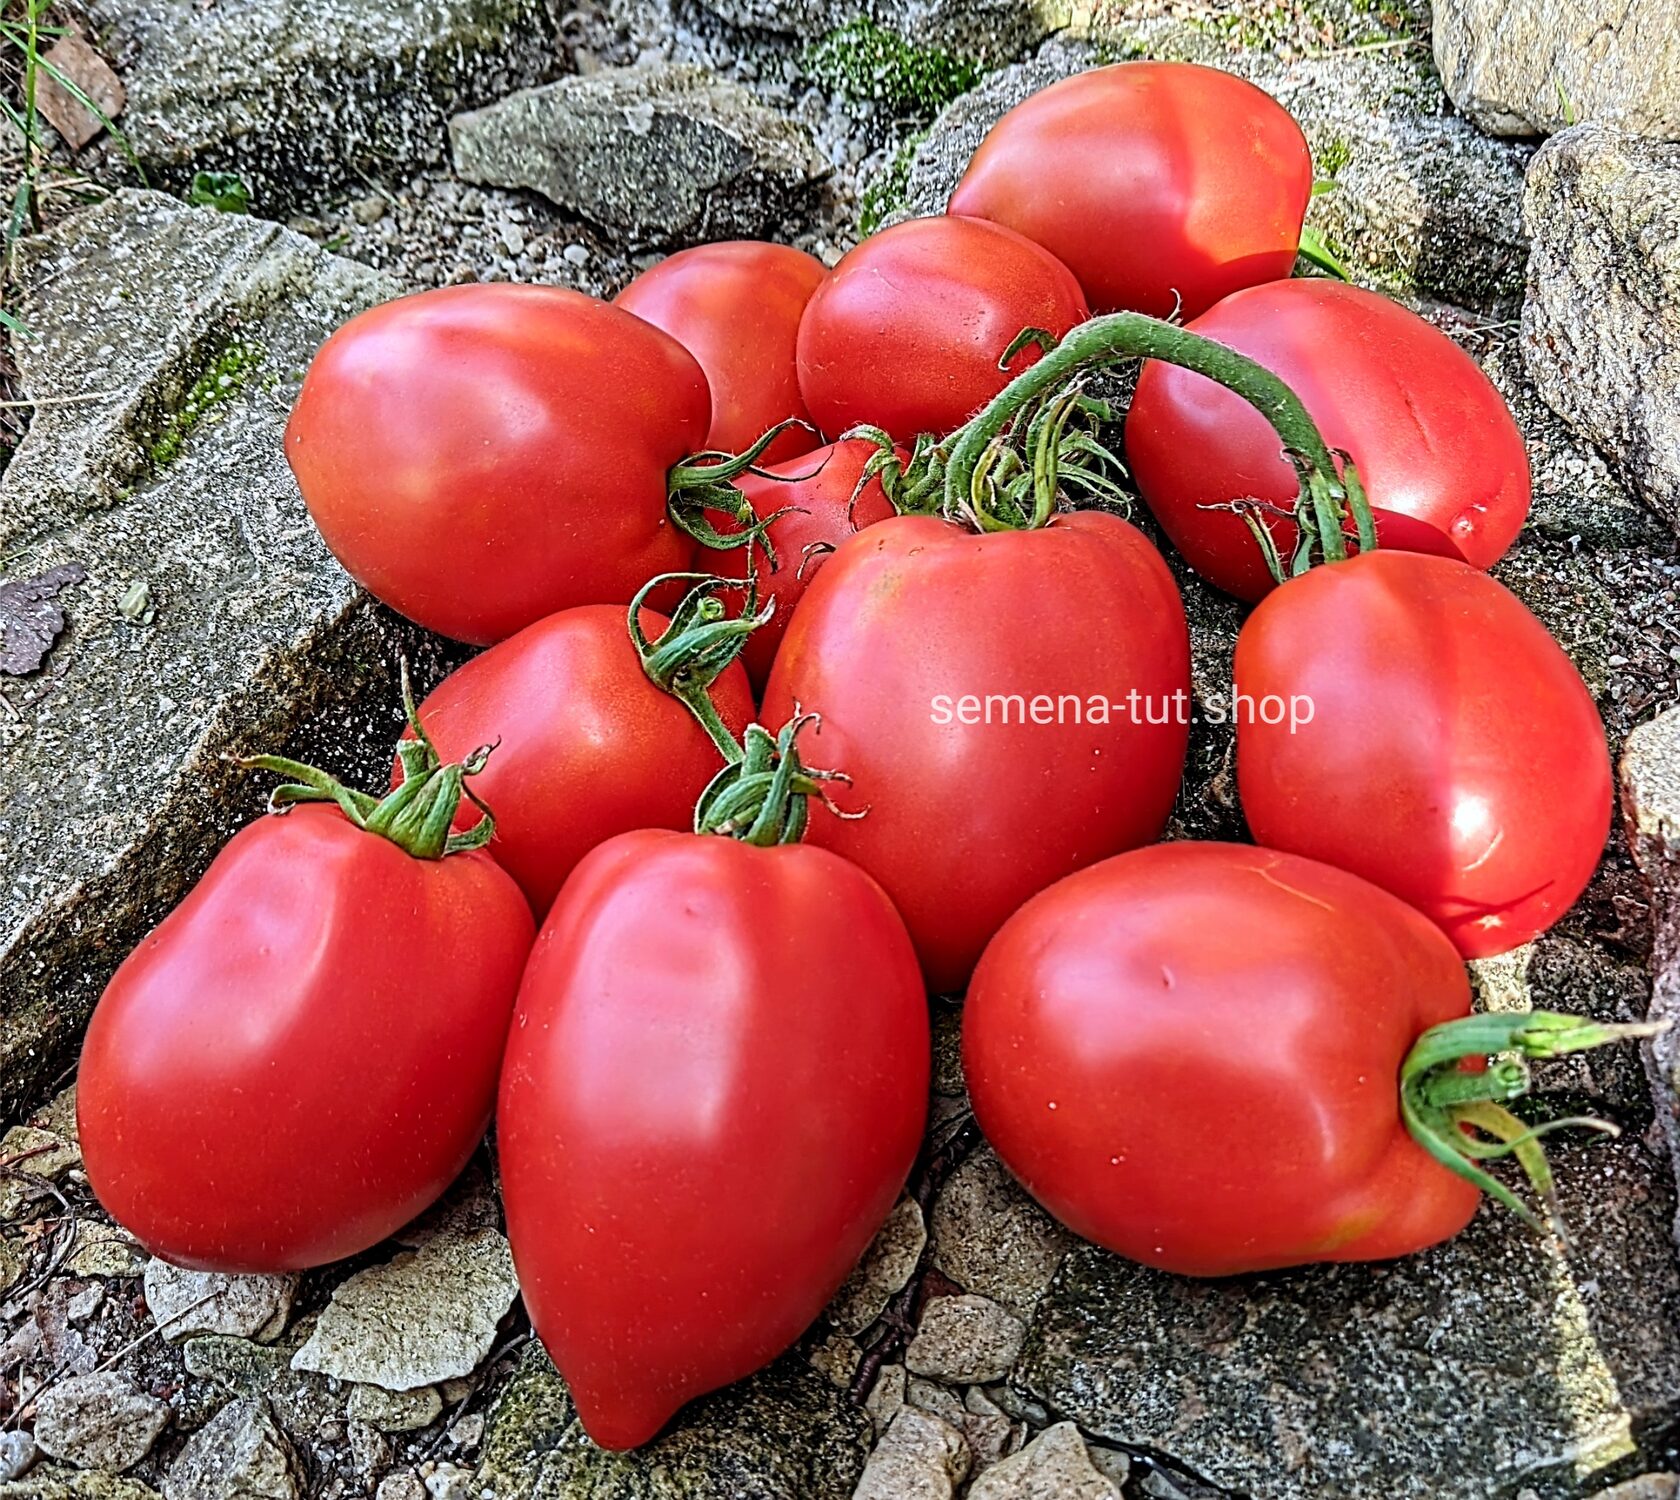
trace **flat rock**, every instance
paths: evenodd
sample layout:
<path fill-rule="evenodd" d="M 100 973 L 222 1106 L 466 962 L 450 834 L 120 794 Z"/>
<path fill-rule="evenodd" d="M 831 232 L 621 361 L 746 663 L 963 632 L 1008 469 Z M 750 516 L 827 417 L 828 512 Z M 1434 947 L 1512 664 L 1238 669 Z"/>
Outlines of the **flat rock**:
<path fill-rule="evenodd" d="M 981 1383 L 998 1380 L 1006 1376 L 1020 1351 L 1025 1329 L 1023 1322 L 995 1301 L 971 1294 L 932 1297 L 925 1303 L 915 1336 L 906 1351 L 905 1362 L 911 1373 L 958 1384 Z"/>
<path fill-rule="evenodd" d="M 38 1468 L 25 1478 L 0 1485 L 0 1500 L 158 1500 L 157 1492 L 147 1485 L 136 1480 L 99 1471 L 47 1474 Z"/>
<path fill-rule="evenodd" d="M 965 1290 L 993 1299 L 1023 1318 L 1029 1316 L 1074 1238 L 1038 1206 L 1016 1182 L 989 1147 L 982 1145 L 972 1152 L 941 1187 L 931 1210 L 932 1265 Z"/>
<path fill-rule="evenodd" d="M 376 272 L 326 254 L 300 235 L 250 217 L 187 208 L 157 193 L 126 192 L 65 220 L 49 236 L 26 243 L 19 314 L 34 336 L 14 342 L 23 388 L 42 404 L 0 481 L 0 553 L 20 576 L 77 561 L 88 579 L 65 594 L 70 623 L 39 674 L 5 683 L 0 717 L 0 1117 L 18 1118 L 70 1061 L 87 1015 L 115 965 L 196 879 L 223 842 L 262 807 L 266 788 L 224 762 L 225 753 L 263 748 L 304 756 L 359 782 L 386 776 L 383 753 L 401 724 L 395 689 L 396 656 L 412 651 L 422 684 L 436 673 L 437 650 L 369 603 L 330 557 L 309 520 L 282 454 L 282 429 L 297 383 L 315 348 L 341 321 L 397 290 Z M 152 624 L 130 623 L 117 605 L 140 582 L 154 603 Z"/>
<path fill-rule="evenodd" d="M 1093 1466 L 1084 1441 L 1072 1422 L 1060 1422 L 1048 1428 L 1020 1452 L 984 1471 L 969 1491 L 968 1500 L 1120 1500 L 1119 1488 Z"/>
<path fill-rule="evenodd" d="M 165 1337 L 175 1341 L 206 1333 L 271 1342 L 284 1330 L 297 1286 L 297 1277 L 277 1275 L 228 1275 L 185 1270 L 153 1257 L 146 1266 L 143 1284 L 148 1308 Z"/>
<path fill-rule="evenodd" d="M 1480 128 L 1496 135 L 1545 135 L 1579 122 L 1596 121 L 1662 139 L 1680 139 L 1680 32 L 1670 0 L 1454 0 L 1433 0 L 1433 53 L 1445 87 L 1460 111 Z"/>
<path fill-rule="evenodd" d="M 389 1262 L 359 1271 L 340 1284 L 309 1338 L 293 1357 L 293 1368 L 404 1392 L 471 1373 L 490 1351 L 499 1324 L 519 1290 L 506 1237 L 494 1229 L 480 1228 L 463 1232 L 441 1231 L 417 1251 L 401 1253 Z"/>
<path fill-rule="evenodd" d="M 1637 1477 L 1599 1493 L 1591 1500 L 1674 1500 L 1680 1493 L 1680 1477 L 1673 1474 L 1652 1473 Z"/>
<path fill-rule="evenodd" d="M 811 39 L 824 35 L 856 19 L 861 10 L 914 46 L 942 48 L 955 54 L 994 63 L 1012 60 L 1069 20 L 1071 8 L 1058 0 L 880 0 L 862 8 L 853 0 L 699 0 L 705 9 L 734 27 Z"/>
<path fill-rule="evenodd" d="M 869 1418 L 798 1356 L 788 1356 L 743 1383 L 690 1404 L 656 1440 L 633 1452 L 613 1453 L 597 1448 L 584 1434 L 566 1387 L 541 1348 L 533 1342 L 491 1410 L 474 1491 L 527 1500 L 569 1500 L 586 1494 L 592 1500 L 850 1500 L 871 1439 Z"/>
<path fill-rule="evenodd" d="M 971 1458 L 963 1433 L 953 1424 L 918 1407 L 906 1406 L 896 1415 L 868 1461 L 855 1492 L 854 1500 L 950 1500 L 970 1470 Z"/>
<path fill-rule="evenodd" d="M 907 1285 L 918 1265 L 928 1237 L 921 1210 L 915 1200 L 905 1196 L 895 1206 L 881 1230 L 827 1310 L 826 1319 L 838 1333 L 854 1335 L 862 1332 L 882 1314 L 891 1298 Z"/>
<path fill-rule="evenodd" d="M 644 68 L 611 70 L 518 92 L 486 108 L 459 115 L 449 123 L 455 170 L 468 181 L 510 188 L 529 188 L 611 232 L 651 245 L 754 236 L 775 226 L 787 214 L 789 203 L 828 171 L 805 126 L 764 106 L 746 88 L 699 66 L 662 64 Z"/>
<path fill-rule="evenodd" d="M 302 1493 L 303 1479 L 297 1455 L 262 1401 L 245 1399 L 229 1402 L 186 1443 L 169 1468 L 164 1487 L 165 1500 L 296 1500 Z"/>
<path fill-rule="evenodd" d="M 347 1415 L 351 1420 L 363 1423 L 381 1432 L 407 1432 L 426 1428 L 441 1415 L 443 1408 L 442 1398 L 435 1386 L 427 1385 L 400 1392 L 388 1391 L 376 1385 L 358 1384 L 352 1388 L 347 1405 Z"/>
<path fill-rule="evenodd" d="M 361 180 L 357 172 L 402 172 L 443 160 L 448 116 L 554 74 L 560 68 L 553 11 L 546 0 L 258 0 L 236 6 L 204 6 L 196 0 L 95 0 L 86 8 L 108 54 L 118 61 L 128 90 L 122 132 L 153 182 L 180 190 L 197 170 L 234 171 L 249 185 L 258 210 L 283 217 L 326 188 Z M 127 158 L 113 145 L 107 159 L 117 169 Z"/>
<path fill-rule="evenodd" d="M 171 1420 L 168 1404 L 139 1390 L 132 1382 L 110 1370 L 69 1377 L 48 1387 L 36 1400 L 35 1442 L 44 1453 L 84 1468 L 123 1472 L 143 1460 Z"/>
<path fill-rule="evenodd" d="M 1544 398 L 1568 423 L 1618 463 L 1647 503 L 1680 529 L 1680 146 L 1652 143 L 1591 123 L 1563 131 L 1539 150 L 1529 173 L 1524 206 L 1533 243 L 1522 323 L 1525 354 L 1531 375 Z"/>

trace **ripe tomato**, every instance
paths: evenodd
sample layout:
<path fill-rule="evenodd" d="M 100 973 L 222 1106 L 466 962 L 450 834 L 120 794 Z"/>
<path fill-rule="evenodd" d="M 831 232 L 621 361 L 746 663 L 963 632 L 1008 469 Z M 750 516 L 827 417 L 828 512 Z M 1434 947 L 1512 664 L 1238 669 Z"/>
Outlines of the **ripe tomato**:
<path fill-rule="evenodd" d="M 772 570 L 761 548 L 751 548 L 760 605 L 774 601 L 774 615 L 748 637 L 742 658 L 755 689 L 762 691 L 793 610 L 828 553 L 856 531 L 896 514 L 877 477 L 858 491 L 858 483 L 870 458 L 880 451 L 876 443 L 849 439 L 768 469 L 773 480 L 749 474 L 734 481 L 760 519 L 786 511 L 767 531 L 776 553 L 777 568 Z M 744 549 L 718 551 L 702 548 L 698 565 L 721 576 L 745 577 Z"/>
<path fill-rule="evenodd" d="M 791 247 L 751 241 L 734 241 L 699 246 L 676 253 L 637 277 L 614 300 L 615 304 L 670 334 L 697 359 L 712 391 L 711 423 L 704 447 L 731 453 L 746 449 L 772 427 L 790 417 L 811 421 L 799 392 L 795 355 L 796 336 L 805 305 L 828 269 L 814 257 Z M 762 465 L 774 464 L 811 450 L 821 439 L 796 427 L 778 436 L 759 458 Z"/>
<path fill-rule="evenodd" d="M 1388 298 L 1334 281 L 1313 279 L 1278 282 L 1234 293 L 1190 324 L 1190 329 L 1246 354 L 1282 378 L 1302 400 L 1330 447 L 1351 454 L 1375 515 L 1379 540 L 1386 546 L 1459 558 L 1485 570 L 1515 541 L 1529 511 L 1530 473 L 1523 438 L 1499 393 L 1471 358 L 1432 325 Z M 1236 393 L 1184 368 L 1152 361 L 1143 366 L 1125 428 L 1127 456 L 1139 488 L 1165 532 L 1199 574 L 1228 592 L 1255 601 L 1275 586 L 1258 546 L 1239 515 L 1214 508 L 1244 498 L 1292 509 L 1299 481 L 1267 419 Z M 1293 521 L 1279 518 L 1271 527 L 1280 552 L 1287 559 L 1298 537 Z"/>
<path fill-rule="evenodd" d="M 1395 893 L 1438 923 L 1467 958 L 1502 953 L 1536 936 L 1563 915 L 1584 888 L 1602 855 L 1611 817 L 1611 772 L 1602 723 L 1575 667 L 1545 629 L 1507 589 L 1463 562 L 1420 554 L 1385 550 L 1314 568 L 1267 596 L 1239 634 L 1235 660 L 1237 766 L 1241 802 L 1256 842 L 1335 864 Z M 1267 701 L 1308 704 L 1296 721 L 1266 722 Z"/>
<path fill-rule="evenodd" d="M 1022 330 L 1039 327 L 1058 337 L 1089 316 L 1074 276 L 1046 250 L 1003 227 L 980 219 L 937 217 L 904 222 L 867 239 L 845 255 L 808 303 L 798 335 L 799 380 L 808 409 L 822 430 L 839 435 L 859 425 L 874 425 L 906 444 L 922 433 L 949 434 L 1039 356 L 1035 345 L 1020 351 L 1005 374 L 998 362 Z"/>
<path fill-rule="evenodd" d="M 1113 515 L 1085 512 L 1058 516 L 1041 530 L 977 535 L 931 516 L 884 520 L 843 544 L 812 583 L 789 625 L 765 692 L 764 715 L 778 723 L 800 704 L 821 711 L 821 758 L 850 774 L 854 789 L 835 800 L 869 813 L 858 820 L 814 819 L 808 837 L 844 855 L 879 880 L 906 920 L 931 989 L 959 990 L 991 935 L 1022 901 L 1075 869 L 1158 837 L 1178 792 L 1186 745 L 1190 680 L 1187 628 L 1177 589 L 1159 553 L 1139 531 Z"/>
<path fill-rule="evenodd" d="M 966 997 L 963 1066 L 978 1123 L 1003 1160 L 1048 1211 L 1079 1234 L 1135 1260 L 1180 1274 L 1216 1276 L 1322 1261 L 1377 1259 L 1405 1254 L 1457 1234 L 1478 1206 L 1477 1189 L 1430 1158 L 1401 1123 L 1397 1087 L 1402 1061 L 1425 1028 L 1468 1014 L 1471 994 L 1459 955 L 1429 922 L 1393 897 L 1340 870 L 1275 851 L 1201 842 L 1164 844 L 1111 859 L 1063 880 L 1021 908 L 989 946 Z"/>
<path fill-rule="evenodd" d="M 687 829 L 695 801 L 722 765 L 719 751 L 682 703 L 650 682 L 629 639 L 624 608 L 599 604 L 562 611 L 519 632 L 456 670 L 420 705 L 420 718 L 445 761 L 462 759 L 477 746 L 500 739 L 474 789 L 498 814 L 490 854 L 518 882 L 540 921 L 571 870 L 593 847 L 620 833 L 642 828 Z M 738 737 L 753 717 L 753 696 L 745 671 L 737 661 L 712 685 L 713 700 L 728 729 Z M 656 637 L 669 622 L 646 609 L 640 615 L 643 632 Z M 475 824 L 478 815 L 463 807 L 462 826 Z"/>
<path fill-rule="evenodd" d="M 711 401 L 701 367 L 676 341 L 636 317 L 578 293 L 551 287 L 489 284 L 438 289 L 390 302 L 357 316 L 332 336 L 314 358 L 287 426 L 286 451 L 308 507 L 330 549 L 355 579 L 380 600 L 429 629 L 474 644 L 490 644 L 559 609 L 589 603 L 626 603 L 650 575 L 688 568 L 695 546 L 666 516 L 666 471 L 704 443 Z"/>
<path fill-rule="evenodd" d="M 499 1097 L 498 1138 L 510 1238 L 531 1321 L 568 1383 L 589 1436 L 610 1449 L 648 1441 L 687 1400 L 753 1373 L 791 1345 L 825 1307 L 890 1211 L 915 1159 L 925 1121 L 930 1048 L 925 996 L 904 926 L 875 882 L 827 850 L 798 845 L 761 848 L 721 836 L 639 831 L 602 845 L 579 865 L 542 928 L 521 989 Z"/>
<path fill-rule="evenodd" d="M 489 1122 L 509 1018 L 534 929 L 529 908 L 513 881 L 482 851 L 419 859 L 381 835 L 359 829 L 334 807 L 310 806 L 258 819 L 235 836 L 186 898 L 122 963 L 95 1010 L 82 1052 L 78 1092 L 79 1131 L 89 1179 L 102 1205 L 152 1252 L 180 1266 L 234 1273 L 295 1271 L 354 1255 L 381 1241 L 431 1204 L 465 1166 Z"/>
<path fill-rule="evenodd" d="M 1136 310 L 1160 317 L 1194 317 L 1233 290 L 1290 276 L 1312 187 L 1312 161 L 1303 133 L 1285 109 L 1253 84 L 1216 69 L 1181 62 L 1125 62 L 1083 73 L 1041 90 L 1007 113 L 982 142 L 949 202 L 949 213 L 995 220 L 1042 244 L 1072 270 L 1094 311 Z"/>

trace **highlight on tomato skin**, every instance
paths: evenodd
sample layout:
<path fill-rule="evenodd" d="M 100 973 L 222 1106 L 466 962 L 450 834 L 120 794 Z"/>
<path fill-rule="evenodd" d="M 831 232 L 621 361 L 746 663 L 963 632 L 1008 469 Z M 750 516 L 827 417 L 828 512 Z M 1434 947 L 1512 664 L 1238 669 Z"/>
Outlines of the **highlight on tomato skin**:
<path fill-rule="evenodd" d="M 1278 281 L 1233 293 L 1187 326 L 1257 361 L 1295 390 L 1330 446 L 1352 458 L 1373 511 L 1381 546 L 1459 558 L 1485 571 L 1519 536 L 1532 500 L 1525 442 L 1502 396 L 1472 358 L 1436 327 L 1388 297 L 1325 278 Z M 1232 504 L 1256 502 L 1282 556 L 1290 556 L 1299 532 L 1290 516 L 1299 481 L 1266 420 L 1236 394 L 1189 370 L 1151 360 L 1143 366 L 1125 425 L 1125 453 L 1138 489 L 1174 545 L 1202 578 L 1243 599 L 1257 601 L 1276 585 L 1245 522 Z"/>
<path fill-rule="evenodd" d="M 1291 275 L 1313 184 L 1310 152 L 1298 123 L 1259 87 L 1223 70 L 1182 62 L 1128 61 L 1080 73 L 1033 94 L 1006 114 L 984 139 L 948 202 L 949 213 L 993 220 L 1025 235 L 1056 255 L 1075 274 L 1094 313 L 1131 309 L 1162 318 L 1193 318 L 1231 291 Z"/>

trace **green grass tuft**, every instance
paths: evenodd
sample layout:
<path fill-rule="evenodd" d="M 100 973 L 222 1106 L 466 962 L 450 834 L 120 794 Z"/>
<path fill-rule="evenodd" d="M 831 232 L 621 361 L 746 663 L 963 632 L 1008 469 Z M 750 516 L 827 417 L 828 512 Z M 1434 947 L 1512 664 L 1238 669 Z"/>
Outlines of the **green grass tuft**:
<path fill-rule="evenodd" d="M 900 114 L 928 119 L 976 84 L 985 71 L 978 62 L 932 47 L 917 47 L 895 32 L 867 18 L 859 18 L 830 33 L 810 49 L 805 67 L 815 82 L 853 101 L 875 101 Z"/>

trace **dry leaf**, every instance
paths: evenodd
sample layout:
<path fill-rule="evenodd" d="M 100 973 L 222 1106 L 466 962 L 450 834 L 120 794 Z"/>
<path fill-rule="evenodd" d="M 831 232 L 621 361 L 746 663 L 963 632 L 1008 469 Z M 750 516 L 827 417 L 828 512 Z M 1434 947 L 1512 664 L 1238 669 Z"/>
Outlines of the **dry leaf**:
<path fill-rule="evenodd" d="M 104 131 L 106 120 L 114 120 L 125 107 L 126 95 L 122 82 L 103 57 L 80 36 L 72 32 L 61 37 L 45 54 L 45 61 L 70 81 L 103 112 L 104 120 L 64 87 L 48 68 L 39 74 L 37 101 L 39 111 L 73 150 L 79 150 Z"/>
<path fill-rule="evenodd" d="M 54 600 L 61 589 L 84 580 L 87 573 L 79 564 L 59 566 L 27 579 L 0 581 L 0 674 L 21 675 L 37 670 L 66 624 L 63 610 Z"/>

